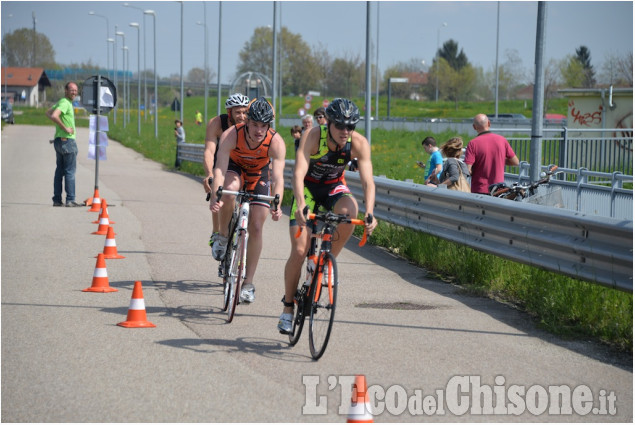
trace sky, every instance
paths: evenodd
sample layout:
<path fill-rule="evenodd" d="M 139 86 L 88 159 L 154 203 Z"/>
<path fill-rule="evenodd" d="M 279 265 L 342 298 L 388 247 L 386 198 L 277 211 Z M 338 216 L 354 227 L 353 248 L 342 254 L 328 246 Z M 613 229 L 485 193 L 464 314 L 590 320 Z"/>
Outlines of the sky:
<path fill-rule="evenodd" d="M 181 1 L 132 1 L 127 8 L 122 1 L 1 1 L 1 34 L 5 34 L 24 27 L 33 28 L 33 13 L 36 20 L 36 31 L 47 36 L 53 45 L 56 62 L 63 64 L 89 62 L 107 68 L 107 35 L 114 37 L 115 28 L 125 34 L 125 41 L 129 48 L 131 71 L 137 71 L 137 29 L 128 25 L 133 22 L 141 23 L 141 70 L 144 62 L 144 32 L 146 69 L 152 70 L 154 42 L 152 15 L 143 15 L 142 10 L 155 10 L 156 16 L 157 74 L 162 77 L 181 73 Z M 428 69 L 439 45 L 450 39 L 455 40 L 473 65 L 482 67 L 486 71 L 493 70 L 496 62 L 497 2 L 421 1 L 370 1 L 371 61 L 378 61 L 381 72 L 400 62 L 423 61 L 422 72 Z M 623 56 L 633 51 L 633 1 L 551 1 L 547 3 L 545 62 L 575 54 L 575 49 L 583 45 L 588 47 L 597 75 L 607 54 Z M 359 55 L 363 62 L 365 54 L 367 1 L 323 1 L 279 1 L 280 17 L 278 24 L 301 36 L 310 47 L 325 47 L 334 58 Z M 222 1 L 221 26 L 221 83 L 232 83 L 239 60 L 238 53 L 250 39 L 256 27 L 273 26 L 273 1 Z M 204 42 L 205 24 L 208 31 L 208 66 L 216 73 L 218 69 L 219 17 L 219 1 L 182 1 L 183 11 L 183 75 L 194 67 L 205 68 Z M 538 2 L 501 1 L 500 6 L 499 43 L 499 65 L 504 62 L 507 51 L 515 49 L 522 61 L 523 68 L 533 73 Z M 122 45 L 123 37 L 117 37 L 118 47 Z M 122 63 L 120 50 L 118 54 L 118 66 Z"/>

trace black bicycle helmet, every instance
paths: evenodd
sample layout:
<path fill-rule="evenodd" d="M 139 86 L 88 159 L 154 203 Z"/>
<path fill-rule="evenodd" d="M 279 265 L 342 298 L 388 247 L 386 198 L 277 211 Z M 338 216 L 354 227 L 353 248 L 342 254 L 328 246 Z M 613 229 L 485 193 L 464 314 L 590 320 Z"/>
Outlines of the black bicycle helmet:
<path fill-rule="evenodd" d="M 336 98 L 330 103 L 326 109 L 326 116 L 329 121 L 336 124 L 349 125 L 356 125 L 360 118 L 359 108 L 350 100 L 342 98 Z"/>
<path fill-rule="evenodd" d="M 272 106 L 264 97 L 260 97 L 255 99 L 250 102 L 249 108 L 247 116 L 249 120 L 270 124 L 274 119 L 274 112 Z"/>

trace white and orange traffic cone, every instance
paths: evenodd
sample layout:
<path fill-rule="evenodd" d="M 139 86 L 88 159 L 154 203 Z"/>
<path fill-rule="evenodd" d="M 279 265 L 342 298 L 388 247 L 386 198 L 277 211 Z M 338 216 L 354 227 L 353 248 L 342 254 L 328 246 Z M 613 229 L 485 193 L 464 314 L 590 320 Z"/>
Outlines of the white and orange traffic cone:
<path fill-rule="evenodd" d="M 110 225 L 108 213 L 106 208 L 106 210 L 102 211 L 102 214 L 100 220 L 99 218 L 99 223 L 98 230 L 94 232 L 92 232 L 92 234 L 101 235 L 106 235 L 108 231 L 108 228 Z"/>
<path fill-rule="evenodd" d="M 104 212 L 105 210 L 107 214 L 108 212 L 108 205 L 106 200 L 102 198 L 101 202 L 101 206 L 99 215 L 98 219 L 92 222 L 94 224 L 98 224 L 101 219 Z M 116 224 L 114 221 L 110 220 L 110 216 L 109 218 L 109 224 Z"/>
<path fill-rule="evenodd" d="M 370 410 L 370 404 L 367 390 L 366 379 L 364 375 L 357 375 L 355 379 L 351 400 L 351 407 L 350 407 L 347 419 L 347 423 L 373 423 L 373 417 Z"/>
<path fill-rule="evenodd" d="M 95 268 L 92 281 L 92 286 L 83 290 L 83 292 L 117 292 L 118 290 L 109 286 L 109 283 L 104 255 L 100 253 L 97 257 L 96 267 Z"/>
<path fill-rule="evenodd" d="M 90 212 L 98 212 L 100 211 L 101 201 L 99 196 L 99 192 L 97 187 L 96 189 L 95 187 L 94 194 L 91 202 L 86 204 L 91 206 L 91 208 L 87 211 Z"/>
<path fill-rule="evenodd" d="M 116 243 L 114 236 L 115 234 L 113 228 L 109 225 L 108 228 L 104 246 L 103 254 L 105 259 L 124 259 L 125 257 L 118 254 L 117 250 Z"/>
<path fill-rule="evenodd" d="M 131 300 L 127 316 L 127 320 L 116 325 L 131 328 L 146 328 L 155 327 L 157 326 L 147 320 L 141 282 L 139 281 L 135 281 Z"/>

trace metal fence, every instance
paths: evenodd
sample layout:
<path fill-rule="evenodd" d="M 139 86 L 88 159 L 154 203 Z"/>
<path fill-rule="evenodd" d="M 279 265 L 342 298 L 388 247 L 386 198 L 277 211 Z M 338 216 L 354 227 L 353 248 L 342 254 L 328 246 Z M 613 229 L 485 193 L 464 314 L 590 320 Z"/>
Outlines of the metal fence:
<path fill-rule="evenodd" d="M 556 164 L 563 168 L 592 170 L 597 172 L 610 173 L 619 172 L 625 175 L 633 176 L 633 129 L 573 129 L 563 128 L 554 135 L 542 138 L 542 164 Z M 517 137 L 513 136 L 507 138 L 515 152 L 521 161 L 528 161 L 531 142 L 531 137 Z M 588 176 L 588 182 L 606 183 L 601 176 Z M 508 131 L 518 133 L 520 130 L 496 130 L 502 133 Z M 554 130 L 544 130 L 545 134 L 554 134 Z M 571 133 L 577 134 L 572 137 Z"/>
<path fill-rule="evenodd" d="M 551 178 L 549 185 L 539 187 L 537 195 L 544 195 L 551 191 L 560 190 L 562 194 L 563 208 L 582 213 L 633 221 L 633 190 L 624 188 L 624 183 L 633 183 L 633 176 L 625 175 L 620 172 L 605 173 L 590 171 L 584 168 L 574 169 L 559 167 L 560 173 Z M 508 185 L 518 181 L 525 183 L 530 181 L 529 174 L 530 164 L 524 161 L 520 163 L 519 174 L 505 173 L 505 180 Z M 542 170 L 547 172 L 548 166 L 543 166 Z"/>

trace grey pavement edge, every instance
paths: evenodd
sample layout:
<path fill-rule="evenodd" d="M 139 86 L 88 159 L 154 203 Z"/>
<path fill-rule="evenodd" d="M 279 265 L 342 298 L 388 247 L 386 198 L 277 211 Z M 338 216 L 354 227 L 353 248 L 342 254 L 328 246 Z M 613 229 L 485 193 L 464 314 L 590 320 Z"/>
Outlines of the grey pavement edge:
<path fill-rule="evenodd" d="M 111 293 L 81 292 L 91 285 L 97 254 L 103 250 L 105 238 L 95 234 L 97 214 L 87 212 L 88 208 L 53 208 L 51 199 L 55 156 L 49 140 L 54 128 L 17 125 L 2 130 L 2 260 L 2 422 L 345 422 L 351 398 L 351 376 L 365 375 L 372 394 L 376 422 L 632 422 L 632 358 L 617 355 L 586 341 L 563 341 L 537 329 L 529 317 L 503 304 L 464 295 L 452 285 L 429 278 L 425 271 L 372 246 L 360 248 L 352 241 L 338 259 L 341 284 L 333 333 L 325 355 L 317 362 L 310 359 L 307 328 L 295 348 L 276 330 L 283 290 L 282 273 L 289 249 L 288 216 L 266 223 L 264 248 L 256 276 L 256 303 L 238 306 L 233 323 L 227 325 L 221 308 L 222 286 L 207 243 L 211 230 L 211 218 L 199 179 L 169 170 L 110 140 L 105 161 L 100 161 L 99 193 L 108 203 L 118 251 L 126 259 L 106 260 L 109 285 L 119 291 Z M 487 397 L 488 390 L 509 397 L 513 388 L 543 396 L 550 386 L 563 385 L 578 396 L 573 412 L 559 411 L 543 397 L 515 411 L 508 397 L 495 413 L 484 414 L 468 395 Z M 93 196 L 95 165 L 87 156 L 88 130 L 78 129 L 77 199 L 81 201 Z M 115 325 L 126 319 L 134 282 L 141 280 L 148 320 L 157 326 L 151 329 L 127 329 Z M 466 404 L 458 406 L 456 382 L 472 376 Z M 588 387 L 599 410 L 586 412 L 580 391 Z M 613 394 L 616 411 L 602 410 L 599 401 L 607 402 Z M 393 306 L 406 302 L 417 305 L 418 309 L 397 309 Z M 424 410 L 418 400 L 427 399 Z"/>

